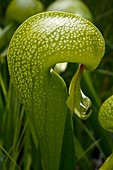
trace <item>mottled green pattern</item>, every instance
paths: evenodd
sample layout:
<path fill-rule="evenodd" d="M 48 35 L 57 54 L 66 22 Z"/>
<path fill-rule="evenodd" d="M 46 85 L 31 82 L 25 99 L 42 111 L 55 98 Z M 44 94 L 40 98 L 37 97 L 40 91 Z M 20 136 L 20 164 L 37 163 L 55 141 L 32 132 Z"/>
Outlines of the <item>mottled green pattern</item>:
<path fill-rule="evenodd" d="M 102 127 L 109 131 L 113 132 L 113 95 L 107 99 L 102 105 L 99 112 L 99 121 Z"/>
<path fill-rule="evenodd" d="M 32 17 L 22 24 L 16 32 L 13 37 L 10 46 L 8 57 L 9 66 L 10 73 L 19 78 L 24 76 L 24 80 L 20 83 L 17 79 L 13 80 L 18 84 L 20 91 L 22 88 L 22 92 L 25 98 L 26 94 L 26 86 L 28 83 L 29 91 L 27 87 L 27 94 L 32 87 L 33 83 L 31 77 L 33 78 L 42 70 L 58 62 L 68 61 L 81 63 L 85 65 L 91 69 L 94 69 L 99 64 L 100 60 L 103 55 L 104 47 L 104 41 L 101 35 L 97 29 L 89 22 L 82 18 L 73 15 L 61 13 L 41 13 L 43 14 L 36 15 Z M 15 68 L 10 68 L 12 66 Z M 12 57 L 13 54 L 13 59 Z"/>
<path fill-rule="evenodd" d="M 32 120 L 35 127 L 40 146 L 42 158 L 45 166 L 45 170 L 58 170 L 60 159 L 62 144 L 64 130 L 67 111 L 68 110 L 66 104 L 67 96 L 66 87 L 64 82 L 57 74 L 49 70 L 55 63 L 64 61 L 81 63 L 84 64 L 87 69 L 95 69 L 98 65 L 104 53 L 104 40 L 101 34 L 95 26 L 88 21 L 80 17 L 70 14 L 58 12 L 48 12 L 35 15 L 24 22 L 17 30 L 14 34 L 9 46 L 8 57 L 8 62 L 9 70 L 14 86 L 21 101 L 26 107 Z"/>
<path fill-rule="evenodd" d="M 25 98 L 24 104 L 26 100 L 30 103 L 31 99 L 30 92 L 33 86 L 33 78 L 43 70 L 48 68 L 52 65 L 58 62 L 62 62 L 64 61 L 81 63 L 85 65 L 90 69 L 95 69 L 98 65 L 104 52 L 104 41 L 100 33 L 97 28 L 88 21 L 75 15 L 62 13 L 55 12 L 57 13 L 44 13 L 36 15 L 25 21 L 19 28 L 14 35 L 10 44 L 10 49 L 8 55 L 8 61 L 10 74 L 13 75 L 13 79 L 14 83 L 20 94 L 20 98 Z M 40 77 L 40 81 L 44 78 Z"/>

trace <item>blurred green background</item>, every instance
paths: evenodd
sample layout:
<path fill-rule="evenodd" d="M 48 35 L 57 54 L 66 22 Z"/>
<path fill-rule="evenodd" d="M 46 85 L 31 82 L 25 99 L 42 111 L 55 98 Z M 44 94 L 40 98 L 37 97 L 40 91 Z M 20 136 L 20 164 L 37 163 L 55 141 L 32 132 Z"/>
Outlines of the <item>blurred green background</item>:
<path fill-rule="evenodd" d="M 83 76 L 81 85 L 84 92 L 92 101 L 92 115 L 88 120 L 84 121 L 79 120 L 75 115 L 73 119 L 75 136 L 75 147 L 76 159 L 75 159 L 77 167 L 75 168 L 82 170 L 97 170 L 108 156 L 111 154 L 113 147 L 113 134 L 104 130 L 100 125 L 98 121 L 98 112 L 101 105 L 107 98 L 113 94 L 113 0 L 81 0 L 83 1 L 75 0 L 40 0 L 42 1 L 34 0 L 0 0 L 0 170 L 14 170 L 18 169 L 25 170 L 41 170 L 42 168 L 40 153 L 37 142 L 33 127 L 27 117 L 25 113 L 24 107 L 20 103 L 16 95 L 14 89 L 10 80 L 7 64 L 7 51 L 10 40 L 14 32 L 17 28 L 24 20 L 33 15 L 40 12 L 52 10 L 61 10 L 73 13 L 79 15 L 88 19 L 100 30 L 104 37 L 106 45 L 106 51 L 104 56 L 100 64 L 96 70 L 91 72 L 85 71 Z M 71 79 L 79 65 L 70 63 L 67 67 L 65 71 L 60 74 L 64 79 L 68 87 Z"/>

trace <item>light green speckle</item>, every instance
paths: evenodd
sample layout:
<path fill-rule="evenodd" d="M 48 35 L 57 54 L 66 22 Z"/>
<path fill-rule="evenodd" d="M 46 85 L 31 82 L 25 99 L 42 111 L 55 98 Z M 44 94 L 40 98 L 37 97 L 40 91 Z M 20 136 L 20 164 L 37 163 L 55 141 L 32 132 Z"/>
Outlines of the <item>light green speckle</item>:
<path fill-rule="evenodd" d="M 46 13 L 42 13 L 35 15 L 23 22 L 14 34 L 10 43 L 8 53 L 8 66 L 12 81 L 19 97 L 21 101 L 26 107 L 26 108 L 29 113 L 35 127 L 39 142 L 44 165 L 46 170 L 58 170 L 60 159 L 66 117 L 67 111 L 66 101 L 67 97 L 66 87 L 64 82 L 54 71 L 50 71 L 51 67 L 57 63 L 66 61 L 68 62 L 83 63 L 87 69 L 95 69 L 98 65 L 104 53 L 104 40 L 101 34 L 97 28 L 93 24 L 86 20 L 80 17 L 71 14 L 60 12 L 48 12 Z"/>

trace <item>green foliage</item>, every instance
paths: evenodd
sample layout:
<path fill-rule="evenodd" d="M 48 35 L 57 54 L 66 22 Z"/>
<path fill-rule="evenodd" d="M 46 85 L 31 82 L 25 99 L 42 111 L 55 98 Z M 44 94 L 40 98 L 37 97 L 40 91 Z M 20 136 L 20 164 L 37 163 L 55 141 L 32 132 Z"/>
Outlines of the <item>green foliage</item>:
<path fill-rule="evenodd" d="M 113 152 L 106 160 L 105 162 L 99 170 L 109 170 L 107 169 L 112 170 L 113 168 Z"/>
<path fill-rule="evenodd" d="M 84 119 L 84 120 L 88 118 L 91 114 L 91 109 L 90 111 L 91 103 L 91 102 L 89 98 L 83 94 L 83 93 L 80 86 L 81 78 L 84 68 L 84 67 L 85 66 L 81 65 L 73 77 L 73 78 L 70 84 L 69 91 L 69 96 L 66 102 L 72 113 L 76 113 L 75 114 L 82 119 Z"/>
<path fill-rule="evenodd" d="M 92 15 L 90 11 L 83 1 L 73 0 L 57 0 L 54 2 L 50 4 L 52 5 L 48 5 L 50 6 L 45 10 L 50 11 L 62 11 L 72 13 L 76 15 L 78 15 L 87 19 L 91 21 L 93 21 L 93 19 Z"/>
<path fill-rule="evenodd" d="M 102 127 L 109 131 L 113 132 L 113 96 L 112 96 L 108 98 L 102 105 L 99 112 L 99 120 Z"/>
<path fill-rule="evenodd" d="M 36 0 L 23 0 L 25 1 L 19 0 L 12 0 L 8 6 L 7 10 L 6 11 L 6 18 L 7 22 L 10 21 L 16 21 L 20 23 L 21 23 L 26 19 L 31 16 L 35 14 L 43 11 L 43 6 L 41 2 Z"/>
<path fill-rule="evenodd" d="M 65 12 L 73 12 L 76 16 L 77 12 L 73 9 L 79 9 L 81 16 L 86 18 L 93 22 L 102 33 L 104 37 L 106 46 L 106 51 L 104 56 L 101 62 L 96 70 L 91 72 L 87 71 L 83 71 L 83 75 L 81 78 L 81 85 L 82 89 L 85 93 L 91 100 L 92 104 L 91 109 L 92 109 L 92 113 L 91 117 L 87 120 L 83 121 L 68 112 L 67 111 L 66 120 L 64 127 L 63 143 L 60 155 L 59 168 L 60 170 L 64 169 L 65 170 L 75 169 L 88 170 L 99 169 L 100 165 L 103 163 L 102 159 L 105 160 L 111 153 L 113 148 L 112 133 L 108 132 L 101 127 L 98 121 L 98 112 L 102 102 L 104 101 L 113 94 L 112 80 L 113 72 L 113 57 L 112 53 L 113 45 L 113 28 L 112 30 L 113 24 L 112 19 L 113 9 L 112 11 L 113 1 L 111 0 L 107 1 L 107 0 L 102 1 L 94 0 L 86 0 L 82 1 L 76 0 L 43 0 L 35 2 L 43 4 L 44 8 L 41 9 L 45 11 L 50 9 L 54 3 L 58 3 L 60 8 L 65 8 L 65 5 L 60 5 L 64 3 L 66 4 Z M 29 118 L 29 114 L 25 112 L 24 107 L 20 103 L 17 98 L 17 94 L 14 89 L 12 83 L 10 83 L 10 78 L 7 66 L 7 51 L 10 39 L 15 31 L 22 21 L 17 20 L 15 21 L 7 18 L 11 17 L 6 14 L 11 3 L 11 0 L 5 0 L 0 2 L 0 169 L 5 170 L 19 170 L 17 169 L 26 170 L 43 170 L 44 168 L 43 163 L 41 157 L 41 152 L 45 150 L 43 147 L 41 151 L 40 145 L 37 140 L 36 131 L 33 124 Z M 71 80 L 77 69 L 79 65 L 75 64 L 69 63 L 66 70 L 61 75 L 65 81 L 65 85 L 64 89 L 68 88 Z M 100 169 L 104 168 L 112 169 L 112 156 L 110 156 L 110 159 L 107 159 L 104 165 Z M 16 8 L 10 12 L 13 17 L 21 18 L 22 10 L 21 8 L 19 13 L 14 12 Z M 51 74 L 52 78 L 54 77 L 55 81 L 59 78 L 53 71 Z M 32 9 L 30 9 L 27 16 L 22 16 L 26 18 L 34 13 L 31 13 Z M 55 111 L 59 108 L 57 108 L 58 101 L 56 101 Z M 36 112 L 35 108 L 38 106 L 32 107 L 34 113 Z M 62 79 L 58 83 L 63 85 Z M 61 93 L 59 90 L 58 86 L 58 93 L 59 97 Z M 59 141 L 57 135 L 54 140 Z M 56 94 L 54 94 L 52 98 L 56 98 Z M 49 149 L 53 149 L 53 146 L 47 148 Z M 71 4 L 69 9 L 67 4 Z M 34 101 L 36 96 L 38 95 L 34 94 Z M 66 104 L 64 109 L 67 109 Z M 34 1 L 28 1 L 32 3 Z M 79 7 L 76 7 L 78 3 Z M 67 99 L 67 93 L 65 99 Z M 64 11 L 62 9 L 57 9 L 60 10 Z M 111 108 L 112 101 L 110 105 Z M 60 126 L 55 124 L 55 126 Z M 103 114 L 106 109 L 103 111 Z M 64 101 L 64 97 L 62 100 Z"/>
<path fill-rule="evenodd" d="M 27 111 L 28 111 L 35 127 L 38 140 L 45 169 L 50 170 L 54 169 L 58 170 L 59 166 L 60 156 L 62 145 L 64 131 L 64 127 L 67 113 L 66 100 L 67 94 L 65 85 L 61 78 L 57 74 L 52 71 L 47 70 L 58 62 L 68 61 L 69 62 L 76 62 L 84 64 L 86 68 L 91 69 L 95 69 L 98 65 L 104 53 L 104 41 L 102 36 L 95 26 L 88 21 L 80 17 L 71 14 L 59 12 L 46 12 L 34 16 L 28 19 L 20 26 L 14 34 L 12 38 L 9 46 L 8 55 L 8 64 L 10 73 L 14 86 L 21 101 L 25 106 Z M 81 117 L 85 118 L 85 114 L 83 110 L 88 104 L 89 106 L 88 100 L 82 101 L 79 99 L 81 98 L 79 94 L 80 89 L 79 85 L 81 75 L 77 74 L 77 81 L 72 81 L 71 89 L 73 89 L 70 95 L 71 95 L 71 101 L 68 102 L 68 107 L 74 101 L 75 109 L 72 108 L 71 111 L 78 112 L 79 110 Z M 81 109 L 76 108 L 82 103 Z M 69 52 L 67 54 L 67 47 Z M 72 96 L 74 93 L 74 99 Z M 89 109 L 86 107 L 86 111 Z"/>

